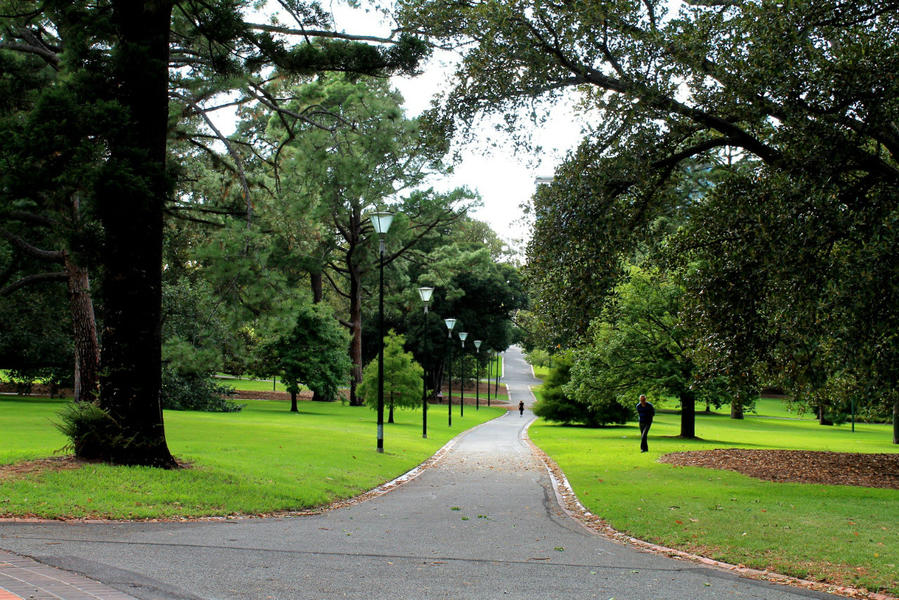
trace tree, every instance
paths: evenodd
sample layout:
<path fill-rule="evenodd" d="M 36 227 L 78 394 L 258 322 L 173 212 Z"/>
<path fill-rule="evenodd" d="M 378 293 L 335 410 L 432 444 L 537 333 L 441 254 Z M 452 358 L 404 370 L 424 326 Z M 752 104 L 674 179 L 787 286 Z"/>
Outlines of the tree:
<path fill-rule="evenodd" d="M 617 286 L 614 299 L 601 318 L 591 324 L 592 342 L 575 351 L 570 383 L 564 388 L 571 397 L 588 404 L 608 404 L 616 402 L 627 407 L 634 403 L 640 393 L 678 396 L 681 404 L 681 437 L 691 439 L 695 437 L 695 402 L 699 392 L 695 365 L 691 355 L 691 339 L 693 331 L 684 325 L 681 313 L 684 291 L 677 283 L 669 281 L 660 273 L 631 267 L 627 281 Z"/>
<path fill-rule="evenodd" d="M 356 403 L 356 384 L 361 381 L 363 360 L 363 306 L 365 277 L 378 269 L 377 241 L 367 215 L 374 209 L 397 209 L 396 195 L 411 195 L 406 207 L 417 203 L 414 212 L 404 216 L 409 234 L 401 243 L 391 245 L 384 259 L 385 265 L 392 264 L 435 227 L 444 226 L 459 217 L 448 201 L 441 206 L 426 202 L 428 194 L 409 192 L 422 183 L 427 175 L 441 171 L 440 159 L 446 151 L 445 142 L 426 135 L 420 129 L 418 121 L 403 116 L 401 96 L 382 79 L 330 75 L 323 76 L 305 84 L 294 92 L 293 118 L 280 114 L 272 116 L 269 130 L 277 148 L 276 164 L 288 190 L 295 181 L 305 193 L 304 201 L 321 219 L 321 242 L 307 262 L 316 296 L 321 298 L 320 279 L 324 275 L 333 290 L 348 306 L 347 317 L 341 320 L 352 334 L 350 353 L 354 366 L 354 377 L 351 381 L 350 402 Z M 317 123 L 313 126 L 297 117 L 312 108 L 317 111 Z M 390 239 L 395 241 L 397 234 L 391 232 Z"/>
<path fill-rule="evenodd" d="M 423 371 L 422 367 L 414 361 L 412 354 L 404 351 L 405 337 L 391 329 L 384 339 L 384 383 L 383 390 L 385 406 L 389 409 L 388 423 L 394 423 L 394 407 L 413 409 L 420 406 Z M 377 409 L 378 397 L 378 361 L 371 361 L 364 369 L 362 382 L 359 388 L 359 395 L 370 408 Z"/>
<path fill-rule="evenodd" d="M 299 309 L 293 328 L 277 339 L 265 345 L 262 352 L 266 375 L 278 375 L 291 395 L 291 412 L 298 412 L 297 399 L 301 384 L 306 384 L 321 400 L 332 401 L 338 399 L 338 388 L 346 382 L 350 367 L 346 351 L 346 337 L 327 306 L 307 304 Z"/>
<path fill-rule="evenodd" d="M 855 365 L 879 389 L 896 389 L 897 347 L 887 330 L 896 320 L 895 304 L 882 301 L 896 296 L 895 281 L 891 266 L 899 173 L 899 133 L 896 129 L 899 83 L 892 75 L 899 60 L 899 12 L 892 0 L 767 3 L 716 1 L 686 2 L 677 15 L 668 15 L 663 2 L 634 0 L 609 3 L 481 2 L 472 5 L 448 0 L 404 0 L 399 7 L 399 20 L 410 30 L 426 32 L 444 42 L 466 44 L 457 82 L 433 117 L 443 128 L 466 127 L 478 114 L 500 112 L 557 96 L 564 90 L 582 89 L 583 105 L 603 117 L 536 205 L 535 232 L 528 261 L 538 269 L 536 308 L 561 324 L 582 305 L 588 316 L 569 325 L 568 340 L 582 336 L 589 319 L 597 315 L 622 272 L 620 258 L 647 242 L 659 215 L 706 204 L 715 208 L 692 220 L 688 233 L 715 232 L 687 239 L 684 246 L 698 267 L 688 289 L 705 291 L 691 311 L 710 328 L 705 355 L 731 376 L 737 401 L 732 407 L 736 414 L 752 388 L 759 362 L 774 363 L 765 343 L 785 333 L 797 335 L 829 323 L 814 323 L 812 315 L 839 314 L 843 322 L 826 331 L 845 365 Z M 671 193 L 696 161 L 721 165 L 720 181 L 699 203 L 681 204 L 682 197 Z M 812 272 L 820 276 L 800 308 L 789 292 Z M 780 315 L 797 308 L 802 324 L 788 332 L 776 322 Z M 848 331 L 865 339 L 861 354 L 849 350 L 859 342 Z M 894 420 L 894 441 L 899 442 L 899 420 Z M 776 237 L 765 225 L 778 224 Z M 873 327 L 869 315 L 882 317 Z M 723 223 L 740 225 L 736 232 Z"/>
<path fill-rule="evenodd" d="M 483 343 L 480 354 L 484 361 L 491 350 L 503 351 L 513 342 L 512 314 L 527 305 L 527 297 L 517 269 L 512 264 L 494 261 L 489 247 L 476 242 L 458 241 L 452 238 L 449 243 L 433 248 L 421 265 L 411 270 L 408 277 L 418 284 L 404 289 L 405 305 L 419 307 L 420 303 L 416 289 L 419 285 L 436 287 L 427 326 L 421 311 L 407 311 L 402 328 L 408 332 L 413 353 L 432 375 L 428 388 L 436 390 L 440 388 L 447 349 L 444 342 L 447 332 L 442 319 L 451 317 L 458 320 L 454 332 L 466 331 L 471 334 L 471 340 L 481 339 Z M 470 341 L 466 345 L 467 353 L 474 352 Z M 458 358 L 458 348 L 454 348 L 454 355 Z"/>
<path fill-rule="evenodd" d="M 99 247 L 105 283 L 102 288 L 103 324 L 99 405 L 120 430 L 98 454 L 111 462 L 169 467 L 177 466 L 167 447 L 159 398 L 161 365 L 160 360 L 161 269 L 163 209 L 170 198 L 174 173 L 166 161 L 171 107 L 175 115 L 205 115 L 221 92 L 239 86 L 254 98 L 261 72 L 271 64 L 294 74 L 335 70 L 373 74 L 412 69 L 424 52 L 423 45 L 408 37 L 396 44 L 380 47 L 352 41 L 350 36 L 328 32 L 325 14 L 315 2 L 281 4 L 297 25 L 293 28 L 250 23 L 241 14 L 251 3 L 219 0 L 199 4 L 172 0 L 106 0 L 92 3 L 3 1 L 0 51 L 6 58 L 13 53 L 28 57 L 41 72 L 55 71 L 53 83 L 40 92 L 47 99 L 59 97 L 67 106 L 89 106 L 96 111 L 91 130 L 77 137 L 102 154 L 86 180 L 81 201 L 88 202 L 103 234 Z M 27 189 L 16 189 L 12 195 L 3 187 L 4 204 L 32 196 Z M 46 121 L 49 129 L 67 127 L 66 121 Z M 291 48 L 289 39 L 301 40 Z M 54 144 L 47 144 L 51 159 Z M 73 178 L 81 172 L 65 171 Z M 170 97 L 180 99 L 170 107 Z"/>

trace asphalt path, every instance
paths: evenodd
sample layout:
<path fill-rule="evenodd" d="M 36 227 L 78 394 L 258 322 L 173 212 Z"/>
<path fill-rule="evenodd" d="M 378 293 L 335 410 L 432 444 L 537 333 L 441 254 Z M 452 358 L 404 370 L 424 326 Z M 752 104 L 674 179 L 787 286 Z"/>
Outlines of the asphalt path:
<path fill-rule="evenodd" d="M 515 411 L 460 435 L 437 463 L 385 495 L 315 516 L 171 523 L 0 523 L 0 548 L 75 572 L 141 599 L 433 599 L 717 599 L 727 598 L 781 600 L 837 597 L 743 578 L 733 572 L 644 552 L 588 531 L 560 509 L 548 471 L 523 439 L 534 414 Z M 506 352 L 504 382 L 508 384 L 513 404 L 534 402 L 529 386 L 536 382 L 516 348 Z"/>

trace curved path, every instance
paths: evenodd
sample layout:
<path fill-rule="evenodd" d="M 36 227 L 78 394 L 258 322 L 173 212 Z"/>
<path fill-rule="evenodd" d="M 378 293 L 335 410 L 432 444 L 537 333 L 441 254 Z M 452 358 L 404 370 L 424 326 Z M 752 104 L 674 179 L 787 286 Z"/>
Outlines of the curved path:
<path fill-rule="evenodd" d="M 642 552 L 594 534 L 566 515 L 559 506 L 547 471 L 523 439 L 527 425 L 535 418 L 528 409 L 522 417 L 515 411 L 463 434 L 441 460 L 414 479 L 386 494 L 345 508 L 310 517 L 178 523 L 5 523 L 0 526 L 0 548 L 84 575 L 137 598 L 272 599 L 390 598 L 519 599 L 718 599 L 725 598 L 787 600 L 834 596 L 739 578 L 734 573 Z M 506 353 L 506 381 L 514 401 L 533 402 L 528 385 L 536 382 L 516 349 Z M 4 558 L 0 551 L 0 576 Z"/>

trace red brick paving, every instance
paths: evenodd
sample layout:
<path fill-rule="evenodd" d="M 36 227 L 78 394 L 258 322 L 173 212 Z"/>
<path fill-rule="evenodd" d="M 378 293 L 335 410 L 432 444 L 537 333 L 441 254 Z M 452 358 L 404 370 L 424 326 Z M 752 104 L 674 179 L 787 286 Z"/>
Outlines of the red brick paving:
<path fill-rule="evenodd" d="M 0 550 L 0 600 L 76 600 L 136 600 L 134 597 L 77 574 L 48 566 L 31 559 Z"/>

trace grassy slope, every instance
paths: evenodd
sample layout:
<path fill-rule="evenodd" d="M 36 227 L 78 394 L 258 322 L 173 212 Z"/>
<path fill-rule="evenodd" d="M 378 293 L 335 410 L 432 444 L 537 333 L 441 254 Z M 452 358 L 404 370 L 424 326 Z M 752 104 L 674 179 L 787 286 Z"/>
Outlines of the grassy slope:
<path fill-rule="evenodd" d="M 395 425 L 385 425 L 385 454 L 375 453 L 376 429 L 374 412 L 366 408 L 327 403 L 301 402 L 299 414 L 290 414 L 284 402 L 249 401 L 241 413 L 221 414 L 165 411 L 168 444 L 175 456 L 192 464 L 192 468 L 175 471 L 94 464 L 72 471 L 62 471 L 4 480 L 0 492 L 0 514 L 19 515 L 136 518 L 217 515 L 306 509 L 358 494 L 402 474 L 428 458 L 453 436 L 479 423 L 506 412 L 502 409 L 469 410 L 461 420 L 456 413 L 452 430 L 434 416 L 442 413 L 429 411 L 429 440 L 422 439 L 420 411 L 397 411 Z M 51 424 L 64 402 L 55 399 L 0 399 L 0 464 L 50 456 L 66 442 Z"/>
<path fill-rule="evenodd" d="M 853 434 L 848 425 L 824 428 L 811 419 L 782 418 L 788 414 L 778 400 L 762 400 L 757 410 L 776 414 L 779 418 L 749 417 L 740 423 L 722 414 L 697 415 L 697 433 L 703 440 L 679 440 L 679 414 L 658 413 L 650 437 L 650 453 L 640 454 L 637 424 L 603 429 L 564 427 L 539 422 L 530 428 L 530 437 L 561 466 L 582 503 L 617 529 L 635 537 L 728 562 L 798 576 L 899 593 L 899 539 L 895 535 L 899 503 L 899 490 L 764 482 L 731 472 L 691 467 L 684 468 L 656 462 L 657 457 L 670 452 L 730 447 L 820 450 L 875 453 L 899 452 L 891 443 L 890 426 L 857 424 Z"/>

